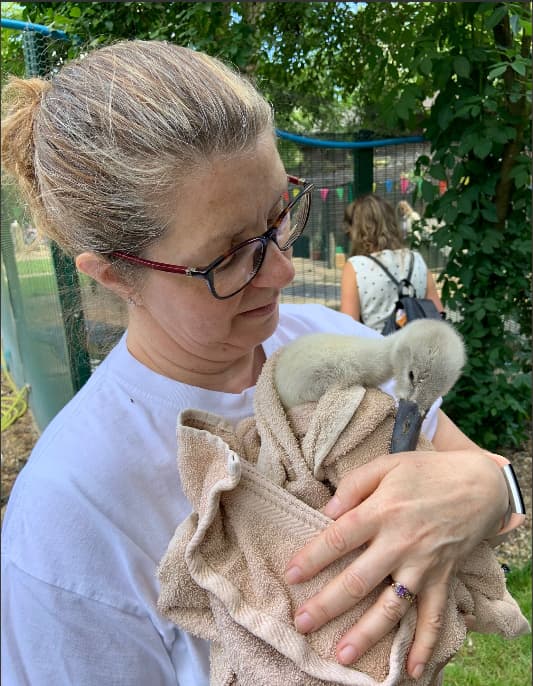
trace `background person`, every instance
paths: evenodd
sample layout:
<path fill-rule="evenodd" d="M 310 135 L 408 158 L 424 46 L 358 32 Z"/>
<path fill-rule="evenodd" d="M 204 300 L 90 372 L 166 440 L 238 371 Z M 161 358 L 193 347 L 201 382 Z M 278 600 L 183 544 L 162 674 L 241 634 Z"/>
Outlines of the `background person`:
<path fill-rule="evenodd" d="M 403 239 L 407 239 L 411 234 L 413 222 L 419 222 L 421 218 L 418 212 L 416 212 L 406 200 L 401 200 L 397 203 L 396 214 L 398 223 Z"/>
<path fill-rule="evenodd" d="M 377 194 L 368 194 L 357 199 L 346 207 L 344 217 L 344 231 L 349 234 L 351 241 L 350 256 L 343 269 L 341 285 L 341 311 L 379 332 L 383 329 L 386 320 L 393 310 L 397 300 L 398 291 L 397 287 L 380 267 L 367 256 L 372 255 L 378 259 L 398 281 L 407 277 L 411 253 L 414 257 L 413 272 L 410 280 L 419 298 L 427 298 L 433 301 L 439 312 L 443 312 L 444 308 L 438 294 L 433 276 L 419 252 L 409 250 L 405 245 L 401 230 L 398 225 L 392 206 Z"/>
<path fill-rule="evenodd" d="M 7 112 L 2 129 L 3 168 L 18 179 L 39 230 L 75 257 L 78 268 L 128 302 L 129 324 L 124 336 L 77 394 L 46 428 L 14 486 L 4 520 L 2 566 L 2 669 L 5 683 L 23 686 L 122 684 L 208 686 L 208 646 L 158 615 L 156 570 L 178 523 L 190 513 L 177 473 L 175 428 L 178 414 L 189 406 L 220 414 L 235 423 L 252 414 L 254 387 L 265 359 L 283 344 L 307 332 L 328 331 L 372 337 L 378 335 L 351 318 L 318 305 L 279 305 L 280 290 L 294 277 L 290 246 L 306 224 L 311 187 L 304 185 L 290 212 L 283 206 L 288 180 L 276 147 L 271 108 L 249 83 L 209 56 L 167 43 L 133 41 L 102 48 L 64 66 L 50 81 L 14 79 L 5 94 Z M 455 564 L 481 540 L 499 531 L 508 507 L 507 489 L 498 467 L 440 411 L 436 402 L 423 426 L 439 453 L 397 454 L 376 459 L 366 479 L 366 505 L 357 526 L 368 531 L 367 558 L 371 566 L 352 570 L 363 588 L 373 588 L 390 574 L 418 595 L 418 625 L 407 668 L 413 675 L 422 669 L 438 638 L 438 618 L 445 604 L 449 576 Z M 389 586 L 379 601 L 338 645 L 364 651 L 392 628 L 409 607 Z M 358 517 L 357 488 L 346 484 L 341 493 L 350 494 L 353 517 Z M 339 661 L 352 662 L 354 656 L 339 652 Z"/>

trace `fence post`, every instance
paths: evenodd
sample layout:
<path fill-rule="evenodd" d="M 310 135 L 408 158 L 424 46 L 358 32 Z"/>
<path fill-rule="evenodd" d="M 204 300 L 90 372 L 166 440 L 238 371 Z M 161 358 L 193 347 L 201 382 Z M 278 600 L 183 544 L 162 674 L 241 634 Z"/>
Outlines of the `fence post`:
<path fill-rule="evenodd" d="M 353 170 L 354 174 L 353 191 L 354 199 L 372 191 L 373 185 L 373 175 L 374 147 L 366 148 L 353 148 Z M 358 140 L 371 140 L 373 132 L 368 130 L 361 130 L 358 136 Z"/>
<path fill-rule="evenodd" d="M 57 245 L 51 242 L 51 252 L 57 284 L 59 300 L 65 335 L 72 382 L 74 391 L 78 391 L 91 375 L 90 359 L 85 345 L 86 335 L 82 306 L 81 293 L 78 275 L 74 261 L 71 257 L 63 253 Z M 26 72 L 26 76 L 39 77 L 45 77 L 49 74 L 50 68 L 47 49 L 48 45 L 48 38 L 33 31 L 23 31 L 23 47 Z"/>

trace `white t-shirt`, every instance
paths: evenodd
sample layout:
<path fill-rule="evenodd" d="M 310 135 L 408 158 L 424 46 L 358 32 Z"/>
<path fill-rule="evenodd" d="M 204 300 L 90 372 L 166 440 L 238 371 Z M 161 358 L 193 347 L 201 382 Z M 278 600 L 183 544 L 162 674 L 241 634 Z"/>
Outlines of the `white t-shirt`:
<path fill-rule="evenodd" d="M 379 332 L 383 330 L 386 318 L 390 315 L 397 300 L 398 291 L 397 287 L 383 270 L 366 256 L 357 255 L 348 259 L 356 273 L 360 304 L 361 320 L 368 326 Z M 391 273 L 399 281 L 407 277 L 410 261 L 410 252 L 406 249 L 399 250 L 388 250 L 372 253 Z M 427 267 L 422 256 L 416 251 L 411 251 L 414 256 L 413 271 L 410 280 L 419 298 L 425 298 L 427 283 Z"/>
<path fill-rule="evenodd" d="M 47 427 L 13 487 L 5 518 L 2 541 L 2 676 L 5 686 L 207 686 L 209 682 L 208 644 L 185 633 L 157 614 L 158 585 L 155 571 L 178 524 L 191 512 L 180 486 L 176 462 L 176 417 L 189 406 L 222 415 L 235 423 L 252 414 L 254 387 L 234 395 L 189 386 L 154 373 L 129 354 L 124 337 L 95 371 L 87 383 Z M 378 335 L 349 317 L 317 305 L 281 305 L 279 326 L 273 336 L 262 345 L 269 357 L 277 348 L 302 334 L 327 331 L 371 337 Z M 424 433 L 431 439 L 436 428 L 438 400 L 426 418 Z M 390 392 L 390 383 L 383 387 Z"/>

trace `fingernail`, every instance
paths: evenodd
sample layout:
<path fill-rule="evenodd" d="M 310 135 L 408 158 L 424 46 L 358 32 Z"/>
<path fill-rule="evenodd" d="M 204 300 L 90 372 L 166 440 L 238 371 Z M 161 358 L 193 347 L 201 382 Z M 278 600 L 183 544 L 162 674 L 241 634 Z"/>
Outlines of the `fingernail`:
<path fill-rule="evenodd" d="M 333 496 L 323 509 L 323 513 L 327 516 L 333 519 L 339 515 L 341 511 L 341 502 L 337 496 Z"/>
<path fill-rule="evenodd" d="M 295 624 L 296 628 L 299 632 L 306 633 L 312 630 L 314 625 L 314 621 L 310 614 L 305 611 L 295 616 Z"/>
<path fill-rule="evenodd" d="M 292 584 L 299 583 L 302 579 L 302 574 L 301 569 L 297 566 L 291 566 L 286 570 L 285 575 L 285 579 L 288 584 Z"/>
<path fill-rule="evenodd" d="M 419 679 L 421 676 L 424 670 L 425 666 L 425 664 L 417 664 L 413 670 L 412 673 L 412 677 L 415 679 Z"/>
<path fill-rule="evenodd" d="M 357 652 L 356 648 L 352 645 L 348 644 L 342 648 L 339 652 L 338 656 L 339 660 L 342 664 L 350 664 L 356 660 L 357 656 Z"/>

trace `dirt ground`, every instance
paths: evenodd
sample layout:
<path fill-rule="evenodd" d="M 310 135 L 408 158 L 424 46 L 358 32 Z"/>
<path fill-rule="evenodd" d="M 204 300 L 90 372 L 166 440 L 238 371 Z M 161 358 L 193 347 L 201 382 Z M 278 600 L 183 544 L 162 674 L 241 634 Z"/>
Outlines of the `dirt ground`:
<path fill-rule="evenodd" d="M 513 452 L 503 452 L 512 462 L 520 482 L 527 510 L 527 523 L 518 530 L 510 534 L 507 541 L 498 546 L 497 553 L 500 561 L 512 568 L 521 566 L 531 559 L 532 549 L 531 528 L 532 457 L 531 442 L 526 446 Z M 33 422 L 32 414 L 29 410 L 3 433 L 1 449 L 2 455 L 1 478 L 1 512 L 2 520 L 12 486 L 19 472 L 26 462 L 34 444 L 38 437 L 38 432 Z M 2 377 L 2 395 L 8 391 Z"/>

